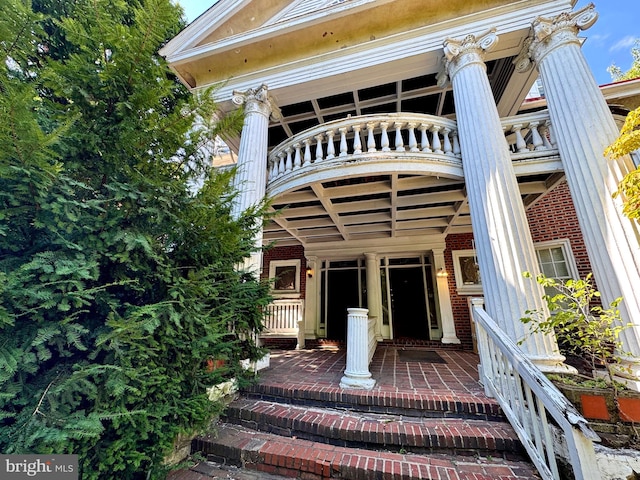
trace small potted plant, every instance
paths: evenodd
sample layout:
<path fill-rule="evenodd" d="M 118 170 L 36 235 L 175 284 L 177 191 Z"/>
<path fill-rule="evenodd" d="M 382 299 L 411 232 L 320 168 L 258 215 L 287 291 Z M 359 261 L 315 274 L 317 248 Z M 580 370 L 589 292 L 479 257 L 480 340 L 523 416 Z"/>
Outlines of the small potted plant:
<path fill-rule="evenodd" d="M 530 326 L 532 333 L 555 333 L 564 347 L 587 361 L 591 375 L 554 376 L 550 378 L 573 404 L 590 420 L 617 422 L 640 422 L 640 394 L 624 390 L 624 385 L 616 380 L 616 373 L 621 373 L 620 355 L 624 355 L 622 343 L 619 338 L 621 332 L 629 326 L 622 321 L 618 307 L 623 298 L 616 298 L 606 309 L 600 305 L 600 294 L 594 287 L 591 273 L 584 279 L 576 280 L 570 279 L 563 283 L 540 274 L 534 279 L 549 292 L 543 296 L 549 311 L 527 310 L 521 321 Z M 533 277 L 528 271 L 523 274 L 529 278 Z"/>

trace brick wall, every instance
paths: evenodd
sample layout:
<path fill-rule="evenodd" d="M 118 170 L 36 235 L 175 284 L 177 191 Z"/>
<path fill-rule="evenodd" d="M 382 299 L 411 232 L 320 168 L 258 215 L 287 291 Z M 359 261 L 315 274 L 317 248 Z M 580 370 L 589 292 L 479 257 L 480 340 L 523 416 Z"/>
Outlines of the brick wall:
<path fill-rule="evenodd" d="M 263 270 L 260 278 L 269 279 L 270 262 L 274 260 L 301 260 L 300 279 L 300 298 L 305 298 L 306 286 L 306 259 L 304 256 L 304 250 L 303 246 L 300 245 L 296 246 L 288 246 L 271 248 L 263 254 Z"/>
<path fill-rule="evenodd" d="M 591 267 L 573 203 L 567 183 L 562 182 L 530 208 L 527 212 L 527 216 L 534 242 L 539 242 L 563 239 L 569 239 L 572 251 L 580 277 L 583 278 L 591 271 Z"/>
<path fill-rule="evenodd" d="M 452 251 L 457 250 L 465 250 L 473 248 L 473 234 L 470 233 L 466 234 L 456 234 L 448 235 L 446 241 L 446 247 L 444 252 L 445 262 L 445 269 L 449 272 L 448 283 L 455 326 L 457 336 L 461 342 L 463 349 L 468 350 L 472 350 L 472 332 L 468 299 L 469 295 L 458 295 L 456 287 Z"/>

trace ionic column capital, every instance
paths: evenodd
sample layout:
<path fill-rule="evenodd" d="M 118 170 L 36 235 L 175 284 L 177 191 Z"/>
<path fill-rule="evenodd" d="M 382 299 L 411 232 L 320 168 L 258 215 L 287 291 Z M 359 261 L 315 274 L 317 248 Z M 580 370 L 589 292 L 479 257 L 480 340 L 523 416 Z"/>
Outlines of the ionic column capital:
<path fill-rule="evenodd" d="M 452 79 L 462 69 L 471 64 L 480 64 L 484 66 L 484 61 L 485 53 L 491 50 L 497 42 L 498 38 L 496 34 L 496 29 L 493 28 L 481 35 L 468 35 L 461 40 L 449 38 L 444 41 L 444 53 L 445 57 L 444 64 L 447 73 Z M 442 77 L 440 77 L 438 82 L 442 82 Z"/>
<path fill-rule="evenodd" d="M 247 114 L 252 113 L 257 113 L 262 115 L 269 119 L 270 117 L 275 120 L 279 119 L 281 115 L 280 111 L 275 102 L 269 94 L 267 85 L 263 84 L 257 88 L 251 88 L 243 92 L 236 90 L 233 91 L 232 102 L 237 105 L 245 104 L 245 111 Z"/>
<path fill-rule="evenodd" d="M 594 24 L 598 17 L 594 4 L 590 3 L 583 8 L 574 12 L 564 12 L 552 18 L 539 17 L 535 19 L 532 25 L 532 32 L 526 40 L 520 53 L 514 62 L 518 72 L 527 72 L 531 67 L 531 61 L 540 62 L 548 53 L 557 48 L 569 44 L 581 45 L 581 41 L 578 37 L 579 31 L 588 29 Z"/>

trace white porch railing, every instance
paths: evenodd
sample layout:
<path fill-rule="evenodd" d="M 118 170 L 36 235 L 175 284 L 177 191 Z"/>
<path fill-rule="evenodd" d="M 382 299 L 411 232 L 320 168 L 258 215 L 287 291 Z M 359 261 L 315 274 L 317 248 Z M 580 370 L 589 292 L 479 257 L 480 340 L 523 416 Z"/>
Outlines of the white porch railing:
<path fill-rule="evenodd" d="M 300 299 L 278 299 L 269 304 L 266 311 L 264 323 L 264 329 L 261 335 L 266 336 L 297 336 L 299 324 L 303 319 L 304 307 L 304 300 Z"/>
<path fill-rule="evenodd" d="M 271 151 L 268 158 L 268 184 L 301 170 L 308 171 L 313 164 L 321 165 L 338 160 L 364 160 L 384 157 L 421 158 L 442 163 L 461 164 L 461 155 L 456 121 L 430 115 L 406 113 L 391 113 L 393 114 L 355 116 L 326 123 L 301 132 L 286 140 Z M 540 158 L 558 154 L 551 134 L 549 114 L 547 110 L 505 118 L 501 122 L 514 161 Z"/>
<path fill-rule="evenodd" d="M 268 181 L 272 182 L 285 175 L 307 166 L 350 156 L 354 156 L 406 154 L 438 156 L 460 160 L 460 149 L 458 139 L 456 122 L 445 118 L 428 115 L 399 113 L 382 115 L 365 115 L 329 122 L 304 131 L 290 138 L 278 146 L 269 154 L 268 165 Z"/>
<path fill-rule="evenodd" d="M 557 154 L 557 148 L 551 130 L 550 116 L 547 110 L 537 112 L 508 117 L 501 119 L 501 123 L 512 154 L 512 160 L 522 160 L 530 158 L 535 158 L 539 156 L 546 156 L 553 152 Z"/>
<path fill-rule="evenodd" d="M 597 465 L 593 442 L 600 440 L 596 433 L 589 427 L 588 423 L 554 385 L 525 357 L 520 349 L 504 333 L 482 307 L 482 299 L 473 299 L 472 313 L 476 325 L 478 346 L 481 365 L 480 378 L 484 386 L 486 395 L 496 398 L 543 478 L 559 480 L 554 442 L 547 418 L 547 413 L 551 415 L 564 434 L 574 474 L 576 480 L 599 480 L 601 476 Z"/>
<path fill-rule="evenodd" d="M 367 365 L 369 365 L 375 353 L 378 343 L 376 335 L 376 318 L 368 318 L 368 361 Z"/>

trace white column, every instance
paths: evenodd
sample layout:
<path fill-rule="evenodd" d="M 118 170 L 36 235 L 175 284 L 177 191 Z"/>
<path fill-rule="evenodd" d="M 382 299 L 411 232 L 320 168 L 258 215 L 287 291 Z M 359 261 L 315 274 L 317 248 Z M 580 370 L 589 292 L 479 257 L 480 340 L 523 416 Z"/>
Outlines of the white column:
<path fill-rule="evenodd" d="M 578 36 L 579 31 L 589 28 L 598 17 L 591 4 L 576 12 L 564 13 L 552 19 L 538 18 L 533 23 L 533 36 L 530 40 L 529 54 L 536 63 L 543 82 L 554 133 L 596 281 L 605 307 L 618 297 L 623 297 L 620 309 L 624 321 L 635 324 L 621 333 L 624 349 L 633 356 L 625 359 L 633 374 L 640 374 L 640 272 L 640 247 L 632 223 L 622 215 L 619 199 L 613 200 L 612 195 L 623 175 L 635 167 L 629 155 L 615 162 L 604 157 L 604 149 L 618 137 L 619 130 L 581 51 L 581 42 Z M 519 70 L 526 70 L 528 66 L 525 61 Z"/>
<path fill-rule="evenodd" d="M 456 334 L 455 325 L 450 296 L 448 280 L 448 273 L 445 268 L 444 249 L 433 249 L 434 264 L 436 271 L 436 278 L 437 292 L 440 309 L 440 317 L 443 335 L 441 341 L 444 344 L 459 344 L 461 343 Z"/>
<path fill-rule="evenodd" d="M 233 215 L 237 218 L 247 209 L 261 202 L 264 198 L 266 189 L 267 175 L 268 125 L 270 115 L 274 110 L 265 84 L 256 89 L 250 89 L 245 92 L 234 91 L 232 101 L 238 105 L 245 104 L 245 116 L 241 136 L 237 164 L 237 172 L 234 178 L 234 188 L 241 193 L 234 200 Z M 261 269 L 262 257 L 261 251 L 262 243 L 262 229 L 260 228 L 255 239 L 255 244 L 259 251 L 253 253 L 250 258 L 245 260 L 244 268 L 258 275 Z"/>
<path fill-rule="evenodd" d="M 497 37 L 493 30 L 481 36 L 469 35 L 461 41 L 447 39 L 444 44 L 447 71 L 452 81 L 466 186 L 487 310 L 512 340 L 524 342 L 521 346 L 527 356 L 544 371 L 564 370 L 564 357 L 559 353 L 554 336 L 532 335 L 520 320 L 526 310 L 547 308 L 542 299 L 544 291 L 537 283 L 522 277 L 522 271 L 539 271 L 531 236 L 509 152 L 486 72 L 484 53 L 496 43 Z"/>
<path fill-rule="evenodd" d="M 365 253 L 366 280 L 367 298 L 367 302 L 369 313 L 369 318 L 375 320 L 375 334 L 378 341 L 382 340 L 381 330 L 382 324 L 381 306 L 382 304 L 380 280 L 380 269 L 376 253 Z"/>
<path fill-rule="evenodd" d="M 305 297 L 304 323 L 302 327 L 304 339 L 309 338 L 316 338 L 318 313 L 318 301 L 317 303 L 318 293 L 317 289 L 318 283 L 317 256 L 307 256 L 307 266 L 311 271 L 311 277 L 307 276 L 306 282 Z M 299 338 L 299 348 L 304 348 L 300 346 L 300 335 Z"/>
<path fill-rule="evenodd" d="M 340 383 L 340 388 L 372 389 L 376 382 L 371 377 L 368 366 L 368 310 L 361 308 L 348 308 L 347 349 L 346 367 Z"/>

